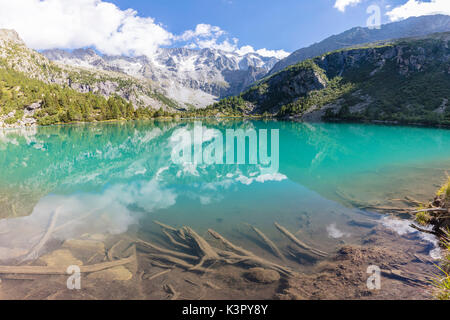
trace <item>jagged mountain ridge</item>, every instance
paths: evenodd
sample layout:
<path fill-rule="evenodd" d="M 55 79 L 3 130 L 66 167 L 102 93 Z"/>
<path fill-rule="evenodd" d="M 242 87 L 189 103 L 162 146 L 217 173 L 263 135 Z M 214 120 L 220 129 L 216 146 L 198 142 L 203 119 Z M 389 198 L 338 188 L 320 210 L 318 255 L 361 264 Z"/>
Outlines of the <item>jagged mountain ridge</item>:
<path fill-rule="evenodd" d="M 383 25 L 378 29 L 372 29 L 360 27 L 355 27 L 340 34 L 331 36 L 320 42 L 312 45 L 308 47 L 299 49 L 287 57 L 279 61 L 270 71 L 268 75 L 271 75 L 284 69 L 289 66 L 314 57 L 333 51 L 367 43 L 410 37 L 423 36 L 434 33 L 450 31 L 450 16 L 446 15 L 432 15 L 428 16 L 413 17 L 408 19 Z"/>
<path fill-rule="evenodd" d="M 160 48 L 153 57 L 140 56 L 134 57 L 102 55 L 89 48 L 70 51 L 58 49 L 43 51 L 42 54 L 51 60 L 59 63 L 73 66 L 120 72 L 134 77 L 149 79 L 159 84 L 167 96 L 185 106 L 205 107 L 220 98 L 238 94 L 261 78 L 278 62 L 277 58 L 263 57 L 253 52 L 242 56 L 234 53 L 210 49 L 197 50 L 184 48 Z"/>

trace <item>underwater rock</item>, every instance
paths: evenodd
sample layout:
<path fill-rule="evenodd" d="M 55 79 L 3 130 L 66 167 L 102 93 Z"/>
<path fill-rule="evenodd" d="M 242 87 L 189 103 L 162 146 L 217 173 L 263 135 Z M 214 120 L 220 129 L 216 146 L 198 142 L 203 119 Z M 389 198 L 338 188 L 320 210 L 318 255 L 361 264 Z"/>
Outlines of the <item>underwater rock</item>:
<path fill-rule="evenodd" d="M 62 246 L 62 248 L 70 250 L 75 256 L 85 261 L 86 261 L 95 255 L 101 255 L 106 256 L 105 244 L 102 242 L 90 240 L 66 240 Z"/>
<path fill-rule="evenodd" d="M 280 276 L 278 272 L 271 270 L 260 268 L 254 268 L 247 270 L 249 271 L 245 273 L 245 277 L 249 280 L 255 282 L 265 284 L 269 284 L 277 281 L 280 280 Z"/>
<path fill-rule="evenodd" d="M 75 258 L 70 251 L 66 249 L 61 249 L 63 250 L 57 250 L 43 256 L 39 259 L 42 263 L 43 261 L 47 266 L 52 267 L 64 266 L 63 267 L 74 265 L 80 266 L 84 264 L 82 261 Z"/>

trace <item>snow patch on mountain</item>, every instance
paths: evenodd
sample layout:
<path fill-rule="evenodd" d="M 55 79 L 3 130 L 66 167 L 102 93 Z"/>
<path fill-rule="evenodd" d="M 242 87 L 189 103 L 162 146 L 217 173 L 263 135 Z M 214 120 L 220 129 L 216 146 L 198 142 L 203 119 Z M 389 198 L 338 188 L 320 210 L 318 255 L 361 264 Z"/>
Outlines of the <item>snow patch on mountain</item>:
<path fill-rule="evenodd" d="M 68 65 L 79 67 L 119 72 L 138 78 L 145 78 L 154 81 L 156 85 L 162 88 L 167 96 L 188 108 L 194 106 L 198 108 L 204 107 L 224 97 L 238 94 L 265 75 L 280 59 L 273 57 L 265 57 L 253 52 L 242 54 L 211 49 L 161 48 L 150 58 L 143 56 L 134 57 L 101 55 L 92 49 L 78 49 L 71 51 L 58 49 L 42 51 L 44 55 L 51 60 Z"/>

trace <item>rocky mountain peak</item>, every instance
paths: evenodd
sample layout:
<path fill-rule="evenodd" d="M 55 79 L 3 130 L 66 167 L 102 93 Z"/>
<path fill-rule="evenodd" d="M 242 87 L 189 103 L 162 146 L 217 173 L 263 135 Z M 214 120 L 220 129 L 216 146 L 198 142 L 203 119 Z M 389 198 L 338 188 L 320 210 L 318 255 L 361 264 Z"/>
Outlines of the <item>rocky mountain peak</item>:
<path fill-rule="evenodd" d="M 80 58 L 91 57 L 97 57 L 98 55 L 94 49 L 90 48 L 84 48 L 80 49 L 76 49 L 73 51 L 73 55 Z"/>
<path fill-rule="evenodd" d="M 20 38 L 19 34 L 14 30 L 10 29 L 0 29 L 0 40 L 7 41 L 15 43 L 22 45 L 24 45 L 24 41 Z"/>

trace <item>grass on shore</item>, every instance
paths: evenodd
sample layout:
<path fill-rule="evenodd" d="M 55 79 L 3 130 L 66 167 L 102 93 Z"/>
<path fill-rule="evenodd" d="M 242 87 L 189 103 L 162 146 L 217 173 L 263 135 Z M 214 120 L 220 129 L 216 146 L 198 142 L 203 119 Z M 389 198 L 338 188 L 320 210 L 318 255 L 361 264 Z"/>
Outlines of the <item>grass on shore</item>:
<path fill-rule="evenodd" d="M 441 188 L 437 193 L 437 196 L 443 197 L 448 204 L 450 201 L 450 177 L 448 177 L 448 180 Z"/>
<path fill-rule="evenodd" d="M 444 240 L 444 244 L 446 249 L 446 253 L 442 260 L 442 266 L 438 267 L 444 276 L 438 276 L 434 279 L 433 284 L 436 288 L 436 298 L 440 300 L 450 300 L 450 244 L 449 240 Z"/>
<path fill-rule="evenodd" d="M 437 266 L 441 272 L 441 276 L 436 276 L 433 283 L 436 289 L 436 298 L 440 300 L 450 300 L 450 230 L 446 230 L 446 236 L 441 240 L 443 247 L 443 257 L 441 262 L 441 266 Z M 447 181 L 439 190 L 436 195 L 443 200 L 443 206 L 441 207 L 448 208 L 450 205 L 450 176 Z M 420 213 L 416 216 L 416 220 L 420 223 L 429 224 L 432 217 L 425 213 Z"/>

